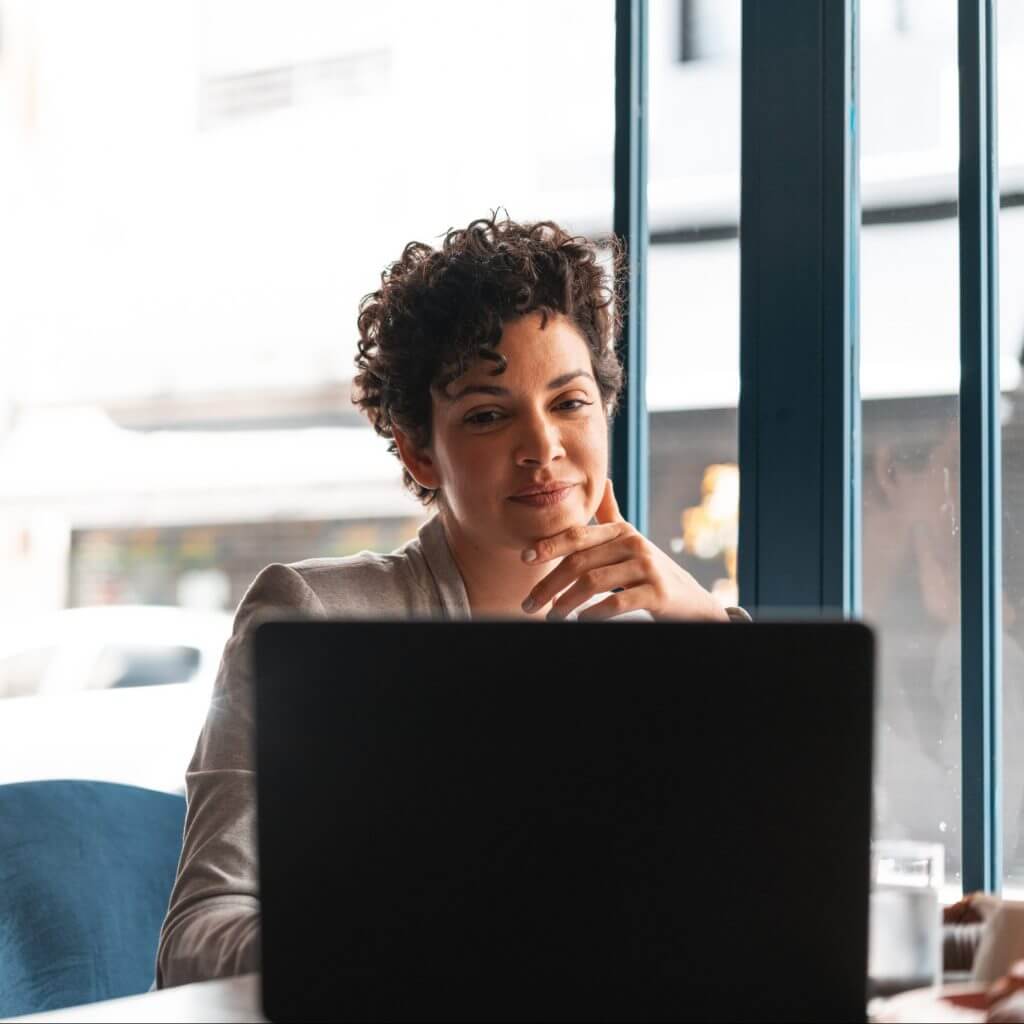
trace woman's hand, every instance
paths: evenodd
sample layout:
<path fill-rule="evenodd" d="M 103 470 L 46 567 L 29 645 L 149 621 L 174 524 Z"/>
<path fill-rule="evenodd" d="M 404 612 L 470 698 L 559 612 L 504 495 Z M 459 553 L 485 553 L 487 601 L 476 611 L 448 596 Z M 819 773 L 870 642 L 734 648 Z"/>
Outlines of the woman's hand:
<path fill-rule="evenodd" d="M 985 1020 L 999 1024 L 1024 1021 L 1024 961 L 1019 961 L 1010 967 L 1007 974 L 992 985 L 987 992 L 988 1012 Z"/>
<path fill-rule="evenodd" d="M 974 891 L 967 894 L 957 902 L 943 908 L 942 915 L 943 924 L 949 925 L 982 923 L 992 917 L 1001 904 L 1000 898 L 992 894 L 980 891 Z"/>
<path fill-rule="evenodd" d="M 596 514 L 597 525 L 577 526 L 545 539 L 523 552 L 523 560 L 535 564 L 560 558 L 564 560 L 536 586 L 523 603 L 523 610 L 528 613 L 554 600 L 547 619 L 560 620 L 596 594 L 618 590 L 605 599 L 579 613 L 579 620 L 600 620 L 638 609 L 648 610 L 656 619 L 691 619 L 711 621 L 729 621 L 724 608 L 695 579 L 621 517 L 610 478 Z"/>

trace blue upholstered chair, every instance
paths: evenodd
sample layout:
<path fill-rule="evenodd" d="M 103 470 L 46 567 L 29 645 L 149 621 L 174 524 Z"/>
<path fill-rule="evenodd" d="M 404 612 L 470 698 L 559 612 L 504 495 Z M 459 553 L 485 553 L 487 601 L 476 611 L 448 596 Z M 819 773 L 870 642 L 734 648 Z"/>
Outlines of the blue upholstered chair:
<path fill-rule="evenodd" d="M 0 1018 L 144 992 L 153 982 L 156 947 L 180 853 L 185 806 L 184 797 L 128 786 L 93 781 L 41 781 L 0 786 Z"/>

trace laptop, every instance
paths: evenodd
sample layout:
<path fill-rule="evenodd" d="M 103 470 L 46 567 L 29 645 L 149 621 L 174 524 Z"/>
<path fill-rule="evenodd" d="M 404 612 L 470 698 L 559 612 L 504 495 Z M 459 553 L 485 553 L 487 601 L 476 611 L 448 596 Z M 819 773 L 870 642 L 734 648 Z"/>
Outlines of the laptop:
<path fill-rule="evenodd" d="M 264 1012 L 273 1020 L 865 1020 L 874 644 L 870 629 L 855 623 L 756 624 L 317 621 L 264 622 L 254 637 Z"/>

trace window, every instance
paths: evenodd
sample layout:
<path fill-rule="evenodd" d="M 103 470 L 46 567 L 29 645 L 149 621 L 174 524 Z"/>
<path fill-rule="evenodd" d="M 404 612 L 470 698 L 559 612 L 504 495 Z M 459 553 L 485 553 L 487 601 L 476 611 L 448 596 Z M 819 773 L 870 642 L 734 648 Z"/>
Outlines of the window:
<path fill-rule="evenodd" d="M 124 782 L 182 777 L 196 736 L 195 694 L 210 683 L 236 604 L 264 564 L 395 548 L 416 534 L 425 511 L 401 486 L 400 466 L 350 403 L 358 303 L 412 238 L 435 243 L 448 228 L 504 207 L 516 220 L 553 219 L 596 236 L 611 231 L 614 128 L 614 3 L 610 0 L 529 1 L 500 11 L 470 0 L 430 5 L 405 0 L 356 5 L 307 0 L 209 0 L 197 6 L 96 0 L 84 5 L 4 0 L 0 102 L 0 270 L 5 282 L 0 331 L 0 637 L 25 616 L 44 625 L 61 651 L 57 673 L 10 669 L 6 690 L 41 694 L 17 725 L 26 742 L 4 760 L 34 775 L 83 773 Z M 177 742 L 153 742 L 161 720 L 184 732 Z M 114 611 L 81 629 L 71 612 Z M 169 613 L 158 623 L 138 624 L 144 611 Z M 93 737 L 110 739 L 100 758 Z"/>
<path fill-rule="evenodd" d="M 649 72 L 650 115 L 648 213 L 651 240 L 647 257 L 648 275 L 646 336 L 650 458 L 649 531 L 652 539 L 727 604 L 736 604 L 739 482 L 736 417 L 739 388 L 739 131 L 740 127 L 739 0 L 717 0 L 710 5 L 681 4 L 684 20 L 711 19 L 720 35 L 721 59 L 683 68 L 672 58 L 672 18 L 680 6 L 668 0 L 654 0 L 650 7 Z"/>
<path fill-rule="evenodd" d="M 959 885 L 961 863 L 960 650 L 959 381 L 958 239 L 956 213 L 958 142 L 956 4 L 916 5 L 912 20 L 886 0 L 864 0 L 861 75 L 861 183 L 864 224 L 860 241 L 860 321 L 863 464 L 862 489 L 863 613 L 879 634 L 875 831 L 880 837 L 930 840 L 946 846 L 946 881 Z"/>
<path fill-rule="evenodd" d="M 1020 372 L 1024 361 L 1024 12 L 1019 5 L 1001 0 L 998 7 L 999 179 L 1002 199 L 999 223 L 999 258 L 1000 344 L 1005 370 L 1002 381 L 1002 407 L 1003 649 L 1002 734 L 1003 786 L 1004 882 L 1006 894 L 1020 899 L 1024 893 L 1024 747 L 1019 740 L 1024 730 L 1024 381 Z"/>
<path fill-rule="evenodd" d="M 999 631 L 999 609 L 1013 599 L 998 583 L 1000 394 L 1017 387 L 1017 354 L 1005 346 L 1007 308 L 997 316 L 994 163 L 996 95 L 989 52 L 999 40 L 991 0 L 946 4 L 877 2 L 769 7 L 752 1 L 744 5 L 743 211 L 740 453 L 742 465 L 740 579 L 764 605 L 856 612 L 877 608 L 880 645 L 880 815 L 890 814 L 884 829 L 937 829 L 949 859 L 947 878 L 972 890 L 1001 885 L 999 829 L 1009 836 L 1020 824 L 998 797 L 999 651 L 1010 647 Z M 857 175 L 841 173 L 859 138 L 863 232 L 857 232 Z M 917 774 L 899 810 L 902 774 Z"/>
<path fill-rule="evenodd" d="M 1019 5 L 999 2 L 1000 304 L 997 387 L 967 388 L 986 330 L 976 322 L 985 249 L 961 244 L 980 215 L 969 178 L 984 169 L 994 139 L 961 147 L 959 111 L 983 107 L 985 58 L 965 51 L 971 5 L 904 0 L 788 5 L 730 0 L 532 0 L 505 9 L 496 35 L 493 8 L 470 0 L 362 5 L 209 0 L 197 8 L 97 1 L 86 6 L 5 0 L 0 75 L 1 239 L 0 388 L 0 633 L 23 632 L 22 667 L 8 670 L 4 693 L 38 688 L 61 698 L 8 702 L 23 710 L 2 745 L 35 774 L 69 773 L 95 735 L 113 736 L 101 776 L 128 782 L 169 777 L 154 768 L 152 739 L 171 720 L 184 750 L 195 730 L 198 685 L 87 688 L 89 666 L 103 647 L 178 650 L 155 676 L 182 675 L 200 650 L 196 680 L 207 680 L 241 591 L 262 563 L 394 546 L 415 531 L 424 513 L 402 489 L 397 465 L 348 405 L 356 303 L 410 238 L 428 239 L 499 206 L 518 219 L 551 217 L 592 236 L 612 228 L 615 139 L 649 133 L 649 173 L 630 195 L 646 194 L 649 217 L 635 217 L 634 253 L 650 243 L 648 313 L 635 342 L 649 372 L 629 379 L 630 395 L 648 398 L 650 437 L 629 451 L 649 473 L 650 534 L 706 583 L 730 599 L 749 559 L 755 604 L 857 612 L 861 572 L 864 612 L 881 626 L 879 827 L 944 841 L 953 884 L 986 885 L 996 818 L 1003 824 L 1006 883 L 1024 887 L 1024 767 L 1015 748 L 1024 689 L 1021 365 L 1024 337 L 1022 30 Z M 990 495 L 1002 501 L 1004 805 L 994 807 L 989 785 L 960 784 L 985 762 L 991 596 L 970 573 L 993 568 L 998 545 L 984 540 Z M 616 13 L 649 13 L 648 47 L 631 50 L 630 72 L 650 60 L 650 118 L 615 100 Z M 69 615 L 112 608 L 191 614 L 189 633 L 109 636 Z M 984 484 L 985 397 L 1001 399 L 1002 491 Z M 859 131 L 863 231 L 855 230 L 856 175 L 847 172 Z M 760 136 L 790 160 L 757 163 Z M 65 617 L 38 635 L 24 621 Z M 861 403 L 852 400 L 859 336 Z"/>

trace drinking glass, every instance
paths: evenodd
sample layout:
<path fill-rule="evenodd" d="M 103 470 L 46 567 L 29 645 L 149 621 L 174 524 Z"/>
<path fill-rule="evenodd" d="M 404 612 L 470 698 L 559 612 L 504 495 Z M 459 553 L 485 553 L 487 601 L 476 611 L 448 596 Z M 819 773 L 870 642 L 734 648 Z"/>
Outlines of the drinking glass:
<path fill-rule="evenodd" d="M 944 849 L 942 845 L 904 840 L 875 840 L 871 850 L 871 887 L 869 929 L 869 987 L 874 995 L 888 995 L 909 989 L 940 985 L 942 976 L 942 940 L 940 894 L 944 881 Z"/>

